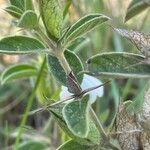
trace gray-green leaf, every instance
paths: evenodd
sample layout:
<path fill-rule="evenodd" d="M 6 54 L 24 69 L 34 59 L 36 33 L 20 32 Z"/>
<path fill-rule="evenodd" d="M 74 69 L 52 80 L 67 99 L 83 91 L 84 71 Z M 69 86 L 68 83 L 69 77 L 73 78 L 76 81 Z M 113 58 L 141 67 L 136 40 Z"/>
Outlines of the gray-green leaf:
<path fill-rule="evenodd" d="M 150 6 L 150 2 L 148 3 L 149 0 L 148 1 L 144 0 L 132 0 L 132 1 L 129 6 L 127 10 L 126 16 L 125 17 L 125 21 L 127 21 L 136 15 L 143 11 Z"/>
<path fill-rule="evenodd" d="M 26 28 L 31 29 L 35 28 L 38 24 L 38 19 L 37 15 L 34 11 L 30 10 L 28 10 L 24 12 L 21 17 L 18 23 L 18 27 Z"/>
<path fill-rule="evenodd" d="M 66 81 L 66 74 L 58 59 L 54 56 L 48 55 L 48 64 L 50 72 L 52 72 L 52 73 L 59 82 L 66 86 L 67 86 Z M 79 75 L 78 77 L 78 73 L 83 70 L 83 67 L 81 62 L 78 56 L 74 53 L 68 50 L 67 49 L 64 53 L 65 56 L 72 70 L 77 77 L 77 78 L 79 81 L 80 82 L 82 81 L 83 75 Z"/>
<path fill-rule="evenodd" d="M 47 148 L 46 144 L 42 143 L 43 142 L 39 143 L 41 142 L 31 141 L 28 141 L 21 143 L 19 146 L 18 150 L 45 150 Z"/>
<path fill-rule="evenodd" d="M 59 124 L 62 129 L 73 139 L 79 143 L 83 144 L 81 145 L 86 145 L 90 146 L 99 145 L 100 141 L 100 134 L 98 130 L 92 120 L 90 118 L 89 125 L 89 132 L 86 138 L 82 138 L 75 135 L 69 130 L 67 126 L 62 114 L 62 110 L 66 104 L 64 103 L 60 103 L 62 104 L 58 104 L 53 106 L 48 109 L 54 116 L 56 120 Z"/>
<path fill-rule="evenodd" d="M 64 119 L 65 119 L 65 123 L 66 122 L 68 127 L 73 134 L 77 136 L 82 137 L 82 138 L 87 137 L 87 136 L 89 132 L 89 122 L 88 118 L 89 102 L 88 104 L 89 100 L 89 97 L 87 96 L 85 97 L 81 100 L 76 100 L 69 103 L 65 105 L 65 106 L 62 111 Z"/>
<path fill-rule="evenodd" d="M 145 56 L 144 58 L 143 56 L 130 53 L 117 53 L 113 52 L 111 53 L 103 53 L 92 57 L 87 61 L 88 65 L 88 71 L 93 74 L 96 75 L 106 76 L 115 77 L 120 77 L 129 78 L 127 77 L 136 78 L 150 78 L 150 65 L 146 64 L 137 64 L 142 61 L 145 60 Z"/>
<path fill-rule="evenodd" d="M 90 14 L 86 16 L 85 16 L 78 21 L 69 28 L 71 29 L 67 30 L 67 32 L 65 34 L 64 41 L 64 45 L 66 45 L 72 41 L 73 41 L 79 37 L 93 29 L 97 26 L 109 20 L 110 18 L 102 14 Z"/>
<path fill-rule="evenodd" d="M 15 6 L 12 5 L 5 8 L 6 13 L 7 12 L 12 16 L 19 19 L 21 16 L 21 14 L 24 12 L 22 10 Z"/>
<path fill-rule="evenodd" d="M 24 0 L 9 0 L 11 4 L 12 5 L 13 5 L 24 11 Z"/>
<path fill-rule="evenodd" d="M 0 40 L 0 53 L 7 54 L 27 54 L 36 53 L 40 52 L 45 49 L 44 45 L 38 40 L 34 38 L 23 36 L 9 36 L 11 37 L 6 37 Z"/>
<path fill-rule="evenodd" d="M 36 76 L 37 72 L 37 70 L 34 66 L 27 64 L 18 64 L 20 65 L 15 65 L 8 68 L 2 73 L 1 78 L 1 83 L 4 84 L 9 81 L 16 79 L 28 77 L 32 76 Z"/>
<path fill-rule="evenodd" d="M 69 140 L 71 141 L 68 141 L 59 147 L 57 150 L 92 150 L 92 147 L 87 146 L 85 145 L 81 145 L 75 141 L 73 140 Z"/>

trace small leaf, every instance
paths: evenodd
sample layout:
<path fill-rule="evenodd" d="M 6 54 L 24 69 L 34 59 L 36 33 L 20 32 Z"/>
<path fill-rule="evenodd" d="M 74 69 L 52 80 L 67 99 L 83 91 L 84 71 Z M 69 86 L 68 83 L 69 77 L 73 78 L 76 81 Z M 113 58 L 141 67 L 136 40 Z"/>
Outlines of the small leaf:
<path fill-rule="evenodd" d="M 93 122 L 93 120 L 92 122 L 90 118 L 89 125 L 89 132 L 86 138 L 82 138 L 75 135 L 69 130 L 67 126 L 62 114 L 62 109 L 65 107 L 66 103 L 60 103 L 62 104 L 58 104 L 53 106 L 47 109 L 53 114 L 53 115 L 56 120 L 59 124 L 62 129 L 73 139 L 79 143 L 83 145 L 93 146 L 94 145 L 99 145 L 100 139 L 100 134 L 98 130 Z"/>
<path fill-rule="evenodd" d="M 60 38 L 61 34 L 61 32 L 63 24 L 63 12 L 61 8 L 60 4 L 58 0 L 40 0 L 39 3 L 40 9 L 40 13 L 45 26 L 49 36 L 54 40 L 58 40 Z"/>
<path fill-rule="evenodd" d="M 12 5 L 5 8 L 6 13 L 7 12 L 12 16 L 19 19 L 21 16 L 21 14 L 24 12 L 22 10 L 15 6 Z"/>
<path fill-rule="evenodd" d="M 85 145 L 81 145 L 75 141 L 73 140 L 69 140 L 71 141 L 68 141 L 59 147 L 57 150 L 92 150 L 92 147 L 87 146 Z"/>
<path fill-rule="evenodd" d="M 37 74 L 37 70 L 34 66 L 27 64 L 18 64 L 20 65 L 15 65 L 8 68 L 2 73 L 1 78 L 1 83 L 4 84 L 9 81 L 16 79 L 23 78 L 27 77 L 34 76 Z"/>
<path fill-rule="evenodd" d="M 58 59 L 54 56 L 48 55 L 48 64 L 50 72 L 52 72 L 52 73 L 59 82 L 66 86 L 67 86 L 66 80 L 66 76 L 65 72 L 60 63 Z M 80 82 L 82 81 L 83 75 L 80 75 L 79 77 L 78 73 L 83 70 L 83 67 L 81 62 L 78 56 L 74 53 L 68 50 L 67 49 L 64 53 L 65 56 L 73 72 L 77 77 L 77 78 L 79 81 Z"/>
<path fill-rule="evenodd" d="M 40 142 L 32 141 L 25 141 L 27 142 L 22 142 L 24 143 L 20 144 L 18 150 L 43 150 L 49 147 L 45 146 L 47 145 L 41 142 L 40 144 Z"/>
<path fill-rule="evenodd" d="M 0 40 L 0 53 L 7 54 L 25 54 L 36 53 L 40 52 L 45 49 L 44 45 L 38 40 L 34 38 L 23 36 L 12 36 L 10 37 L 6 37 Z"/>
<path fill-rule="evenodd" d="M 125 21 L 128 21 L 129 20 L 136 15 L 140 13 L 150 6 L 150 2 L 149 5 L 147 0 L 147 2 L 143 0 L 132 0 L 132 1 L 129 6 L 127 10 L 127 12 L 125 17 Z"/>
<path fill-rule="evenodd" d="M 68 127 L 73 134 L 80 137 L 87 137 L 89 131 L 89 127 L 88 112 L 89 107 L 88 103 L 89 101 L 89 97 L 87 96 L 85 97 L 81 100 L 76 100 L 69 103 L 65 105 L 65 106 L 62 111 L 64 119 L 65 119 L 65 123 L 66 122 Z"/>
<path fill-rule="evenodd" d="M 35 12 L 31 10 L 27 10 L 29 11 L 25 11 L 21 17 L 18 23 L 18 27 L 27 28 L 31 29 L 35 28 L 38 24 L 38 18 Z"/>
<path fill-rule="evenodd" d="M 107 76 L 114 77 L 120 77 L 129 78 L 127 77 L 136 78 L 150 78 L 150 65 L 147 64 L 143 64 L 135 65 L 146 59 L 143 56 L 130 53 L 119 53 L 113 52 L 111 53 L 103 53 L 92 57 L 87 61 L 88 65 L 88 71 L 95 75 Z"/>
<path fill-rule="evenodd" d="M 67 30 L 67 32 L 64 38 L 64 42 L 66 46 L 69 42 L 70 42 L 76 39 L 86 33 L 93 29 L 97 26 L 109 20 L 110 18 L 104 15 L 100 14 L 90 14 L 86 16 L 85 16 L 78 21 L 74 24 L 71 26 L 69 30 Z"/>
<path fill-rule="evenodd" d="M 32 0 L 25 0 L 25 10 L 33 10 L 33 5 Z"/>
<path fill-rule="evenodd" d="M 24 11 L 24 0 L 9 0 L 11 4 L 12 5 L 13 5 Z"/>

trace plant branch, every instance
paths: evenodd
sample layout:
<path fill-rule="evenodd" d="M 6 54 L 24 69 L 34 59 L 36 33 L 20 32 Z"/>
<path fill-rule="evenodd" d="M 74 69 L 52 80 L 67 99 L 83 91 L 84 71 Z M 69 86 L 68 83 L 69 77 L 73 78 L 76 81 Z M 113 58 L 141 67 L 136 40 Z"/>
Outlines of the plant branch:
<path fill-rule="evenodd" d="M 91 106 L 90 111 L 91 118 L 93 119 L 93 120 L 95 124 L 103 138 L 103 140 L 108 139 L 107 135 L 104 130 L 102 125 L 97 116 Z"/>
<path fill-rule="evenodd" d="M 21 128 L 26 124 L 28 116 L 28 112 L 29 112 L 32 106 L 36 92 L 37 89 L 42 75 L 42 71 L 43 72 L 46 61 L 46 57 L 45 57 L 41 66 L 36 80 L 35 85 L 33 89 L 32 93 L 29 98 L 28 101 L 27 108 L 26 106 L 25 112 L 21 121 L 20 127 L 19 128 L 18 135 L 15 142 L 14 149 L 15 150 L 19 149 L 18 148 L 21 136 L 23 134 L 24 130 L 24 128 Z"/>

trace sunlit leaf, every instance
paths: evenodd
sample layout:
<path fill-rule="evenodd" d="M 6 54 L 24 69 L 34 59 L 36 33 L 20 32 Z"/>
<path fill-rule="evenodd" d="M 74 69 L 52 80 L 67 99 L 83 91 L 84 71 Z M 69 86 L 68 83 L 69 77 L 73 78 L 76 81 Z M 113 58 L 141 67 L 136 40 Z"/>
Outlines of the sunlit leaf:
<path fill-rule="evenodd" d="M 143 64 L 135 65 L 146 59 L 143 56 L 130 53 L 117 53 L 113 52 L 111 53 L 103 53 L 92 57 L 87 61 L 88 65 L 88 70 L 91 74 L 95 75 L 99 75 L 104 76 L 114 77 L 119 78 L 117 77 L 128 78 L 128 77 L 135 78 L 150 78 L 150 65 L 141 63 Z"/>
<path fill-rule="evenodd" d="M 62 11 L 60 2 L 57 0 L 40 0 L 39 3 L 40 9 L 40 13 L 42 17 L 43 22 L 45 26 L 49 36 L 54 40 L 58 40 L 60 38 L 61 34 L 61 32 L 63 24 L 63 11 Z"/>
<path fill-rule="evenodd" d="M 33 10 L 33 5 L 32 1 L 34 0 L 24 0 L 25 6 L 25 10 Z"/>
<path fill-rule="evenodd" d="M 71 26 L 69 30 L 68 29 L 66 35 L 65 33 L 64 42 L 65 44 L 63 45 L 67 45 L 70 42 L 76 39 L 86 33 L 93 29 L 97 26 L 109 20 L 110 18 L 102 14 L 90 14 L 86 16 L 85 16 L 79 20 L 74 24 Z"/>

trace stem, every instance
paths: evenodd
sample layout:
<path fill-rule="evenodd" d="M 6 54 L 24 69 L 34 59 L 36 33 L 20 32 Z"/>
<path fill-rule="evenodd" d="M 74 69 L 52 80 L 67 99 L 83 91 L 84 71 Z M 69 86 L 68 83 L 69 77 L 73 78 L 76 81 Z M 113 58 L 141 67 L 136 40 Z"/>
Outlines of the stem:
<path fill-rule="evenodd" d="M 57 54 L 55 54 L 59 61 L 65 71 L 66 75 L 69 75 L 72 70 L 71 69 L 64 55 L 63 51 L 59 50 L 55 53 Z"/>
<path fill-rule="evenodd" d="M 92 108 L 92 106 L 90 109 L 90 113 L 91 117 L 95 123 L 96 127 L 98 128 L 99 132 L 102 136 L 104 140 L 109 138 L 107 136 L 107 135 L 104 130 L 102 125 L 97 116 Z"/>
<path fill-rule="evenodd" d="M 14 149 L 15 150 L 19 149 L 18 148 L 21 136 L 23 134 L 24 130 L 24 128 L 21 128 L 26 124 L 28 116 L 28 112 L 29 112 L 32 106 L 36 92 L 37 89 L 42 75 L 42 71 L 43 72 L 46 61 L 46 57 L 45 57 L 41 66 L 36 80 L 35 85 L 33 89 L 32 93 L 29 98 L 28 101 L 27 108 L 26 106 L 25 112 L 21 121 L 18 133 L 18 135 L 15 142 Z"/>

